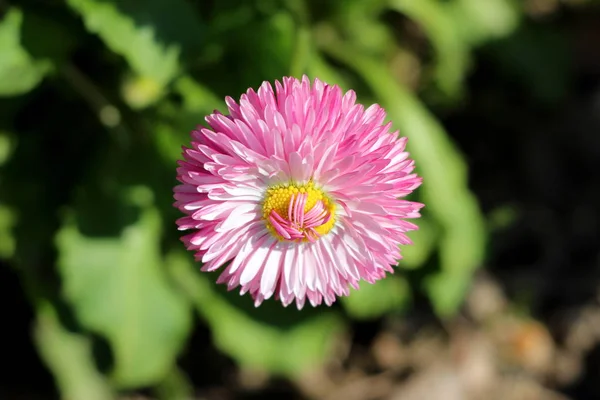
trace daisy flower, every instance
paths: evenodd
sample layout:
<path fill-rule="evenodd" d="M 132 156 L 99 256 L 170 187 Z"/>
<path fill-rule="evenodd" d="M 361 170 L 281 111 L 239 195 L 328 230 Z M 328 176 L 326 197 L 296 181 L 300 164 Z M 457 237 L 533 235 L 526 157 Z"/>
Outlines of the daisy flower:
<path fill-rule="evenodd" d="M 356 94 L 325 83 L 316 78 L 312 84 L 305 75 L 301 81 L 290 77 L 275 82 L 275 90 L 267 81 L 256 91 L 249 89 L 238 102 L 227 96 L 228 116 L 216 111 L 205 119 L 211 129 L 200 127 L 192 133 L 191 147 L 184 149 L 177 173 L 181 184 L 175 187 L 175 205 L 186 215 L 177 221 L 180 230 L 191 231 L 181 239 L 202 263 L 202 271 L 223 270 L 217 282 L 226 284 L 230 290 L 241 286 L 241 294 L 250 293 L 256 306 L 273 296 L 286 306 L 294 301 L 300 310 L 307 299 L 314 306 L 324 303 L 331 305 L 338 296 L 348 296 L 350 287 L 357 289 L 361 280 L 372 283 L 386 276 L 401 257 L 399 246 L 412 243 L 405 233 L 418 227 L 404 219 L 418 217 L 422 204 L 402 199 L 421 184 L 421 178 L 413 173 L 414 163 L 405 150 L 406 139 L 391 131 L 391 123 L 385 123 L 386 112 L 377 104 L 366 108 L 356 102 Z"/>

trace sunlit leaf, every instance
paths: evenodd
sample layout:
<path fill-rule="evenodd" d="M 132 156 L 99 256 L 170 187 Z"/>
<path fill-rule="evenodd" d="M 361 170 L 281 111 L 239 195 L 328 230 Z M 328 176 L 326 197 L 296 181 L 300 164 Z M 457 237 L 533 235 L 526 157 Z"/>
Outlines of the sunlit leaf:
<path fill-rule="evenodd" d="M 142 109 L 156 102 L 163 95 L 163 85 L 158 81 L 147 76 L 141 76 L 130 76 L 125 79 L 121 88 L 122 95 L 126 102 L 134 109 Z"/>
<path fill-rule="evenodd" d="M 44 76 L 50 70 L 51 64 L 47 61 L 35 61 L 21 45 L 21 28 L 23 20 L 23 15 L 21 11 L 12 7 L 0 22 L 0 97 L 5 96 L 12 96 L 22 94 L 28 92 L 41 82 Z"/>
<path fill-rule="evenodd" d="M 352 290 L 350 296 L 341 299 L 346 309 L 351 316 L 358 319 L 370 319 L 379 317 L 387 313 L 402 311 L 409 303 L 411 299 L 411 294 L 409 286 L 405 279 L 398 275 L 391 275 L 373 284 L 369 284 L 366 282 L 361 282 L 360 289 L 356 290 Z"/>
<path fill-rule="evenodd" d="M 53 306 L 48 303 L 43 303 L 38 307 L 34 335 L 36 344 L 43 360 L 53 374 L 63 399 L 109 400 L 114 398 L 109 387 L 108 383 L 95 367 L 92 352 L 91 343 L 85 336 L 68 331 L 61 323 Z"/>
<path fill-rule="evenodd" d="M 85 326 L 107 338 L 114 352 L 115 362 L 113 377 L 117 384 L 124 387 L 131 387 L 150 384 L 163 377 L 170 369 L 185 339 L 190 326 L 190 317 L 186 303 L 169 285 L 161 270 L 162 262 L 159 251 L 160 235 L 160 218 L 157 210 L 150 206 L 142 206 L 139 219 L 124 228 L 119 237 L 98 237 L 84 236 L 73 222 L 66 223 L 59 233 L 57 239 L 59 254 L 59 267 L 64 283 L 65 295 L 72 305 L 78 318 Z M 148 202 L 140 194 L 136 203 Z"/>
<path fill-rule="evenodd" d="M 257 310 L 253 307 L 245 309 L 234 304 L 221 294 L 210 281 L 210 276 L 193 268 L 185 255 L 173 253 L 170 258 L 170 269 L 175 279 L 194 303 L 199 313 L 210 325 L 215 345 L 234 359 L 243 367 L 264 369 L 275 374 L 292 376 L 312 367 L 318 366 L 328 358 L 335 342 L 336 334 L 340 332 L 343 326 L 339 316 L 330 310 L 310 313 L 309 308 L 299 312 L 293 308 L 284 309 L 279 303 L 268 301 Z M 252 302 L 247 296 L 241 298 L 235 293 L 231 294 L 245 303 Z"/>
<path fill-rule="evenodd" d="M 522 7 L 522 2 L 515 0 L 454 0 L 451 2 L 452 18 L 457 24 L 465 41 L 474 45 L 480 44 L 486 41 L 501 38 L 514 31 L 517 27 L 521 16 L 520 7 Z"/>

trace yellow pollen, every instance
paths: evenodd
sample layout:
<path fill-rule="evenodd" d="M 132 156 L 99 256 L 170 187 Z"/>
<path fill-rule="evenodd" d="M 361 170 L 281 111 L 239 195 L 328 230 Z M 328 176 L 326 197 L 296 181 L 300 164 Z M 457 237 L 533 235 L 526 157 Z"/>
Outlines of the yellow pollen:
<path fill-rule="evenodd" d="M 263 218 L 269 231 L 280 240 L 288 240 L 280 235 L 268 219 L 273 210 L 280 216 L 287 221 L 289 221 L 289 207 L 293 207 L 293 199 L 299 194 L 306 193 L 307 197 L 304 206 L 304 212 L 307 213 L 320 201 L 323 203 L 323 207 L 329 212 L 330 216 L 329 220 L 323 224 L 312 228 L 321 236 L 326 234 L 333 228 L 335 221 L 335 202 L 331 199 L 321 190 L 315 187 L 313 180 L 303 184 L 298 184 L 292 183 L 284 185 L 275 185 L 267 189 L 263 204 Z M 303 227 L 296 227 L 301 231 L 303 231 Z M 309 241 L 305 237 L 302 241 Z"/>

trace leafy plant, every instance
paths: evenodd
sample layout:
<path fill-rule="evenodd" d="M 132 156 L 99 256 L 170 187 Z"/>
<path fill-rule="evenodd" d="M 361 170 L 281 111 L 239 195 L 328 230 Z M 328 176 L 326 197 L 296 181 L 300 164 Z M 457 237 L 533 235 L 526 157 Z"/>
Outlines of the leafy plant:
<path fill-rule="evenodd" d="M 201 323 L 209 327 L 215 347 L 242 366 L 291 377 L 327 361 L 340 334 L 356 319 L 384 318 L 407 310 L 416 292 L 425 294 L 441 318 L 452 315 L 460 306 L 475 269 L 483 263 L 487 234 L 482 213 L 468 185 L 468 165 L 437 115 L 459 106 L 473 62 L 473 53 L 485 45 L 497 46 L 497 64 L 524 82 L 533 81 L 540 96 L 555 97 L 564 83 L 557 81 L 555 89 L 546 84 L 563 75 L 564 65 L 551 66 L 543 61 L 560 42 L 548 34 L 520 30 L 524 10 L 512 0 L 463 0 L 309 1 L 300 0 L 191 2 L 180 0 L 69 0 L 63 2 L 26 2 L 19 8 L 10 5 L 0 21 L 0 257 L 18 271 L 36 312 L 35 341 L 64 398 L 109 399 L 123 389 L 154 387 L 157 393 L 186 393 L 190 385 L 176 363 L 192 331 Z M 425 181 L 417 199 L 426 203 L 420 231 L 410 234 L 415 244 L 405 249 L 395 275 L 373 285 L 365 283 L 338 307 L 299 311 L 270 302 L 255 310 L 247 299 L 225 293 L 182 249 L 174 223 L 179 214 L 171 205 L 177 159 L 191 129 L 202 122 L 205 114 L 224 107 L 224 95 L 236 95 L 267 80 L 305 73 L 356 91 L 362 102 L 380 101 L 401 134 L 409 137 L 409 148 Z M 503 41 L 518 29 L 532 49 L 539 42 L 551 43 L 525 56 L 518 42 Z M 418 27 L 426 49 L 413 45 L 409 30 L 396 23 L 398 15 Z M 99 341 L 106 344 L 105 353 L 91 351 Z M 70 326 L 60 317 L 63 312 L 74 317 Z M 431 88 L 446 101 L 437 103 Z M 510 69 L 516 56 L 522 67 Z"/>

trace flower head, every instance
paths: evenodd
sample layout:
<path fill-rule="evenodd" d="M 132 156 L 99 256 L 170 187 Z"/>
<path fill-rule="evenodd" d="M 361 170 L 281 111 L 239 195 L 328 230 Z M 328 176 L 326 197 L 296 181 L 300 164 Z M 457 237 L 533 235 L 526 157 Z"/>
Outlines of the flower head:
<path fill-rule="evenodd" d="M 178 220 L 179 229 L 191 231 L 181 239 L 203 265 L 203 272 L 224 268 L 217 282 L 226 284 L 230 290 L 241 285 L 241 293 L 250 293 L 257 305 L 274 295 L 286 306 L 295 300 L 298 308 L 302 308 L 307 298 L 314 307 L 323 301 L 330 306 L 338 296 L 348 295 L 350 287 L 357 288 L 361 279 L 371 283 L 386 276 L 401 257 L 399 245 L 411 244 L 405 233 L 418 227 L 404 219 L 418 217 L 421 204 L 401 199 L 420 185 L 422 179 L 412 172 L 415 165 L 405 150 L 406 138 L 398 138 L 398 132 L 390 132 L 391 124 L 385 122 L 385 111 L 376 104 L 366 109 L 356 102 L 354 91 L 346 92 L 315 79 L 312 85 L 306 76 L 300 81 L 291 77 L 275 83 L 275 91 L 267 81 L 256 92 L 250 88 L 238 101 L 226 97 L 229 115 L 216 112 L 205 118 L 211 129 L 201 128 L 192 132 L 191 148 L 185 148 L 177 171 L 180 185 L 175 188 L 176 205 L 186 216 Z"/>

